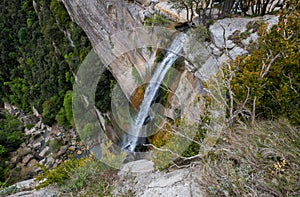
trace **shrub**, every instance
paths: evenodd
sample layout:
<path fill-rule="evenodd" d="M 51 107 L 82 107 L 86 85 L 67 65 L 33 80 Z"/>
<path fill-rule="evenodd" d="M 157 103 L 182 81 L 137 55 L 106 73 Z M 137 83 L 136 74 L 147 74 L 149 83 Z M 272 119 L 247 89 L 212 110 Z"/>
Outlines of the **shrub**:
<path fill-rule="evenodd" d="M 156 14 L 153 15 L 147 20 L 146 25 L 149 26 L 153 26 L 151 25 L 157 26 L 168 25 L 172 23 L 171 21 L 167 19 L 160 15 Z"/>
<path fill-rule="evenodd" d="M 271 30 L 268 30 L 265 24 L 259 31 L 259 36 L 258 43 L 248 56 L 238 57 L 232 65 L 237 70 L 231 83 L 231 87 L 233 91 L 237 101 L 243 102 L 244 100 L 248 99 L 246 107 L 251 110 L 255 102 L 255 112 L 260 118 L 267 119 L 282 117 L 288 118 L 294 124 L 300 124 L 300 107 L 299 103 L 300 97 L 300 86 L 298 81 L 300 81 L 300 68 L 299 57 L 300 53 L 299 46 L 299 9 L 300 3 L 296 1 L 290 1 L 287 12 L 285 10 L 281 12 L 278 25 L 274 25 Z M 236 108 L 241 106 L 238 102 Z"/>
<path fill-rule="evenodd" d="M 115 176 L 115 171 L 90 155 L 89 157 L 84 157 L 80 159 L 76 159 L 72 158 L 64 162 L 57 167 L 52 170 L 46 169 L 46 167 L 39 165 L 42 169 L 44 173 L 37 176 L 36 179 L 37 181 L 41 181 L 45 179 L 37 188 L 38 189 L 45 187 L 49 185 L 56 185 L 60 191 L 64 193 L 68 193 L 71 195 L 94 196 L 106 196 L 110 195 L 112 188 L 112 184 L 114 180 Z"/>
<path fill-rule="evenodd" d="M 24 140 L 24 134 L 21 132 L 22 128 L 20 121 L 14 117 L 13 117 L 6 113 L 2 112 L 0 112 L 0 174 L 2 175 L 0 178 L 0 187 L 4 186 L 6 186 L 1 184 L 5 182 L 9 184 L 12 182 L 6 179 L 10 176 L 9 175 L 10 171 L 9 170 L 8 162 L 9 158 L 9 153 L 15 151 Z"/>
<path fill-rule="evenodd" d="M 212 196 L 299 196 L 300 194 L 300 141 L 299 128 L 294 127 L 284 120 L 274 121 L 257 122 L 252 126 L 243 124 L 236 126 L 229 132 L 223 135 L 223 140 L 218 143 L 215 151 L 202 160 L 203 170 L 202 184 Z"/>

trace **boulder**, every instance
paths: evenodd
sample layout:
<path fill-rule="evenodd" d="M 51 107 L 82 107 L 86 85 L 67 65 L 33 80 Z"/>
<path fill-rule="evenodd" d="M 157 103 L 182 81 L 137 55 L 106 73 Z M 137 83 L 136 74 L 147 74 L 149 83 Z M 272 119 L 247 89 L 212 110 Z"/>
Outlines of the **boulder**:
<path fill-rule="evenodd" d="M 225 48 L 225 41 L 223 40 L 226 40 L 226 44 L 228 48 L 232 48 L 233 46 L 233 42 L 228 39 L 230 35 L 232 35 L 235 31 L 239 30 L 241 32 L 245 32 L 247 29 L 247 24 L 251 21 L 256 20 L 253 18 L 224 18 L 226 19 L 219 20 L 209 27 L 210 35 L 211 33 L 211 38 L 215 46 L 221 50 Z"/>
<path fill-rule="evenodd" d="M 44 158 L 49 149 L 49 146 L 45 146 L 39 154 L 40 157 Z"/>
<path fill-rule="evenodd" d="M 32 159 L 31 161 L 30 159 L 30 163 L 29 161 L 26 166 L 30 168 L 35 168 L 37 163 L 38 163 L 38 161 L 34 159 Z"/>
<path fill-rule="evenodd" d="M 17 155 L 20 157 L 22 157 L 30 153 L 31 153 L 31 149 L 29 147 L 25 147 L 23 148 L 19 148 L 17 151 Z"/>
<path fill-rule="evenodd" d="M 197 184 L 201 176 L 199 174 L 199 167 L 194 169 L 182 168 L 184 169 L 176 169 L 169 173 L 163 172 L 153 172 L 152 166 L 153 168 L 153 163 L 148 161 L 142 160 L 137 160 L 124 165 L 118 174 L 120 181 L 116 183 L 113 193 L 114 196 L 119 196 L 123 191 L 123 193 L 129 190 L 136 196 L 148 197 L 149 196 L 161 196 L 165 197 L 174 196 L 195 196 L 200 197 L 205 196 L 205 191 L 201 190 L 199 185 Z"/>
<path fill-rule="evenodd" d="M 35 157 L 31 154 L 29 154 L 27 155 L 22 159 L 22 163 L 25 165 L 32 159 Z"/>

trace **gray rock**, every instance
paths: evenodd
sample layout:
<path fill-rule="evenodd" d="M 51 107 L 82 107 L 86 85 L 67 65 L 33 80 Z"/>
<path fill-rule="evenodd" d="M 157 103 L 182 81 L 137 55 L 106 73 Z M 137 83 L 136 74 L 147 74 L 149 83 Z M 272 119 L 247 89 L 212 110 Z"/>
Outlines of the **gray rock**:
<path fill-rule="evenodd" d="M 226 19 L 219 20 L 209 27 L 210 32 L 212 40 L 216 47 L 220 49 L 224 49 L 225 45 L 224 39 L 225 37 L 227 47 L 232 49 L 233 45 L 232 41 L 228 41 L 229 36 L 233 34 L 234 32 L 238 30 L 241 32 L 243 32 L 247 30 L 247 24 L 251 21 L 255 20 L 256 19 L 248 18 L 224 18 Z M 225 29 L 225 33 L 223 37 L 223 35 Z"/>
<path fill-rule="evenodd" d="M 39 162 L 37 160 L 33 159 L 31 159 L 30 162 L 27 163 L 27 167 L 31 168 L 35 168 L 36 166 L 35 165 Z"/>
<path fill-rule="evenodd" d="M 193 196 L 200 197 L 205 196 L 205 192 L 201 190 L 197 180 L 201 177 L 198 172 L 194 171 L 194 169 L 186 169 L 176 169 L 169 173 L 163 172 L 152 172 L 154 171 L 135 173 L 119 173 L 120 180 L 117 184 L 113 193 L 114 196 L 120 196 L 121 193 L 130 190 L 134 193 L 134 196 L 144 197 L 155 196 L 162 196 L 166 197 L 175 196 L 181 197 L 182 196 Z M 144 163 L 144 161 L 134 161 L 129 164 L 134 167 Z M 194 168 L 198 170 L 200 168 Z"/>
<path fill-rule="evenodd" d="M 22 157 L 30 153 L 31 151 L 32 150 L 28 147 L 24 147 L 26 148 L 19 148 L 17 151 L 17 155 L 20 157 Z"/>
<path fill-rule="evenodd" d="M 32 158 L 33 160 L 34 156 L 30 154 L 26 155 L 22 160 L 22 162 L 25 166 Z"/>
<path fill-rule="evenodd" d="M 231 50 L 229 52 L 230 57 L 233 59 L 235 59 L 237 56 L 242 55 L 248 54 L 248 51 L 240 47 L 237 46 L 235 47 Z"/>
<path fill-rule="evenodd" d="M 43 188 L 39 190 L 35 190 L 25 191 L 20 192 L 7 196 L 10 197 L 53 197 L 57 195 L 58 193 L 58 191 L 53 187 L 46 187 L 48 188 Z"/>
<path fill-rule="evenodd" d="M 256 32 L 251 34 L 250 35 L 250 36 L 240 42 L 245 46 L 247 46 L 252 42 L 256 42 L 258 38 L 258 36 Z"/>
<path fill-rule="evenodd" d="M 213 56 L 211 56 L 202 66 L 196 73 L 195 71 L 195 76 L 196 76 L 200 79 L 204 81 L 208 80 L 210 77 L 211 76 L 215 74 L 218 70 L 218 64 L 219 64 L 217 59 Z"/>
<path fill-rule="evenodd" d="M 137 2 L 144 5 L 149 6 L 150 4 L 153 0 L 136 0 Z"/>
<path fill-rule="evenodd" d="M 33 144 L 32 147 L 32 148 L 36 150 L 41 147 L 41 142 L 37 142 Z"/>
<path fill-rule="evenodd" d="M 48 168 L 51 168 L 55 162 L 55 159 L 51 156 L 47 158 L 47 161 L 45 166 Z"/>
<path fill-rule="evenodd" d="M 139 161 L 130 162 L 124 165 L 120 171 L 119 170 L 119 175 L 122 176 L 122 174 L 129 172 L 132 173 L 141 173 L 150 172 L 154 170 L 153 163 L 152 161 L 144 160 L 137 160 Z"/>
<path fill-rule="evenodd" d="M 64 146 L 62 146 L 58 152 L 57 155 L 57 157 L 59 157 L 64 154 L 65 154 L 68 149 L 68 146 L 66 145 Z"/>
<path fill-rule="evenodd" d="M 216 56 L 221 56 L 223 52 L 219 49 L 212 43 L 212 44 L 209 45 L 209 46 L 211 49 L 213 55 Z"/>
<path fill-rule="evenodd" d="M 72 151 L 72 152 L 76 150 L 76 147 L 75 146 L 71 146 L 67 149 L 70 151 Z"/>
<path fill-rule="evenodd" d="M 41 152 L 39 154 L 40 157 L 45 157 L 45 156 L 49 149 L 49 146 L 45 146 Z"/>

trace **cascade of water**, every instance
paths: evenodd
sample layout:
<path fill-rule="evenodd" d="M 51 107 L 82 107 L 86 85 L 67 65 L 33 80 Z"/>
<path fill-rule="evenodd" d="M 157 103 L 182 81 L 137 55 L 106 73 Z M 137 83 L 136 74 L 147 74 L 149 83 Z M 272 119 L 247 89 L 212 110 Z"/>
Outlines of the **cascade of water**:
<path fill-rule="evenodd" d="M 158 64 L 152 77 L 147 86 L 142 103 L 140 105 L 139 110 L 137 114 L 131 127 L 132 136 L 128 137 L 127 142 L 123 144 L 123 149 L 124 149 L 132 153 L 138 144 L 138 137 L 140 133 L 145 120 L 148 116 L 150 107 L 153 100 L 160 86 L 160 85 L 166 74 L 178 57 L 178 55 L 182 49 L 186 36 L 184 33 L 180 33 L 174 40 L 171 45 L 166 55 L 162 61 Z"/>

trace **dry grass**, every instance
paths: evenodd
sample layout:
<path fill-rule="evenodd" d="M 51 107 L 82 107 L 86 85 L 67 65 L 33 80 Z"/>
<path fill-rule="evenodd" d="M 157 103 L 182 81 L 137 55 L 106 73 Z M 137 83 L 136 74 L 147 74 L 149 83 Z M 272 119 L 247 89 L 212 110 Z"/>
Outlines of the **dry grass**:
<path fill-rule="evenodd" d="M 258 122 L 251 126 L 247 125 L 239 125 L 232 129 L 228 134 L 224 134 L 224 138 L 220 141 L 216 147 L 216 151 L 213 152 L 203 160 L 203 175 L 202 184 L 207 191 L 212 196 L 300 196 L 300 129 L 290 125 L 284 120 L 272 121 Z"/>

